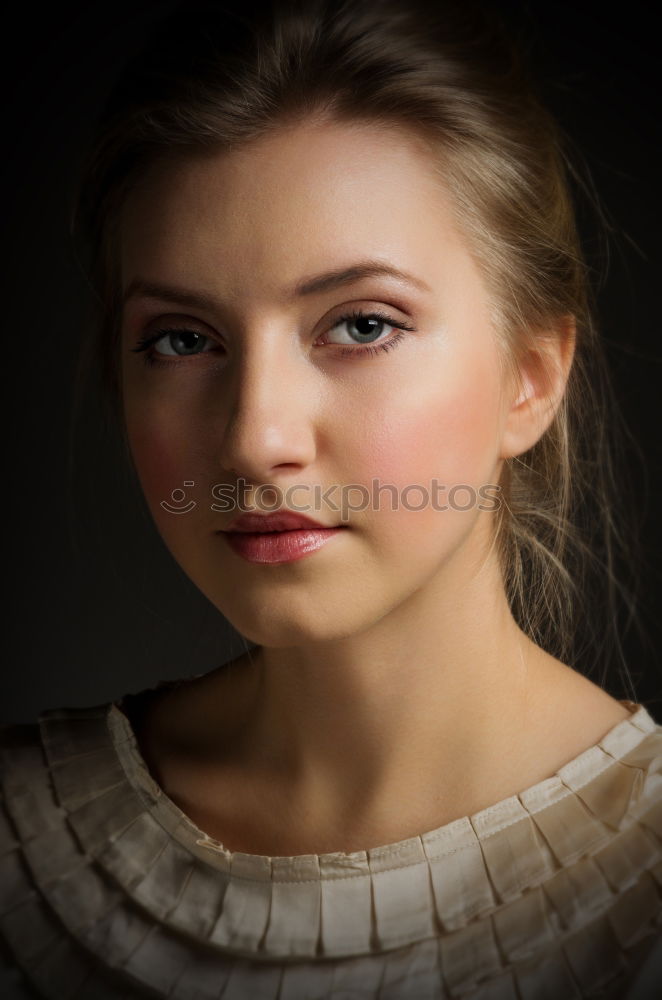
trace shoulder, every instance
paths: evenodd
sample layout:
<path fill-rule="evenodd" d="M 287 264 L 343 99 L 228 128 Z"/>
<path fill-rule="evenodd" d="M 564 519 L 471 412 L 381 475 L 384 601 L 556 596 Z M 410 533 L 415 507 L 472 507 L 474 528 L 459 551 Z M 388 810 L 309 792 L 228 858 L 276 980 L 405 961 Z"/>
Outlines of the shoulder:
<path fill-rule="evenodd" d="M 78 785 L 79 793 L 93 794 L 94 785 L 102 777 L 92 750 L 105 746 L 109 753 L 108 715 L 112 706 L 107 705 L 88 709 L 58 709 L 44 712 L 36 723 L 1 726 L 0 731 L 0 789 L 5 822 L 21 842 L 30 843 L 61 827 L 73 787 Z"/>
<path fill-rule="evenodd" d="M 67 709 L 45 712 L 36 724 L 0 727 L 0 942 L 13 970 L 20 970 L 42 997 L 68 996 L 71 984 L 79 975 L 86 984 L 95 950 L 86 939 L 85 932 L 99 926 L 103 916 L 117 908 L 117 894 L 109 877 L 96 871 L 99 858 L 112 847 L 112 838 L 147 806 L 134 798 L 118 754 L 122 739 L 130 739 L 130 729 L 123 730 L 123 715 L 111 704 L 85 709 Z M 107 938 L 95 943 L 103 965 Z M 61 958 L 54 966 L 49 956 Z"/>
<path fill-rule="evenodd" d="M 109 744 L 108 721 L 113 708 L 112 704 L 80 709 L 55 709 L 44 712 L 35 723 L 0 725 L 0 773 L 3 785 L 23 776 L 34 776 L 38 771 L 49 771 L 51 766 Z"/>

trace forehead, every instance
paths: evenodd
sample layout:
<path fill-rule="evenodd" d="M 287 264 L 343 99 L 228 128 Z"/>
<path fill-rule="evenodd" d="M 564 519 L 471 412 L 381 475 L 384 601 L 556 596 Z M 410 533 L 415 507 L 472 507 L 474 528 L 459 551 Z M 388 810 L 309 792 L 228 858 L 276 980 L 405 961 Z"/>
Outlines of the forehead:
<path fill-rule="evenodd" d="M 198 153 L 164 159 L 150 168 L 128 196 L 121 215 L 121 255 L 124 284 L 147 269 L 153 274 L 182 282 L 218 281 L 221 273 L 226 285 L 255 297 L 271 295 L 301 277 L 360 256 L 380 257 L 406 269 L 414 267 L 430 276 L 463 250 L 461 236 L 454 223 L 451 202 L 431 153 L 419 138 L 405 129 L 369 123 L 334 123 L 293 125 L 230 152 Z"/>

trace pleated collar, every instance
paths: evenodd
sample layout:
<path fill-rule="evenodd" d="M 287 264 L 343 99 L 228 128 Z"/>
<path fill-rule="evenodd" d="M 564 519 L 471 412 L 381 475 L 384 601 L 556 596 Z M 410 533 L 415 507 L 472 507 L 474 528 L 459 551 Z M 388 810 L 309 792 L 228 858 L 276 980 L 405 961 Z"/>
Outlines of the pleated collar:
<path fill-rule="evenodd" d="M 78 844 L 76 866 L 88 859 L 108 877 L 106 892 L 122 895 L 161 924 L 234 954 L 259 958 L 362 955 L 393 949 L 457 930 L 519 898 L 527 890 L 554 879 L 562 892 L 563 872 L 584 856 L 599 855 L 619 831 L 650 809 L 651 786 L 659 798 L 662 767 L 662 730 L 643 705 L 625 701 L 632 714 L 550 777 L 481 811 L 402 841 L 362 851 L 274 857 L 229 851 L 194 825 L 162 791 L 149 774 L 127 717 L 115 704 L 89 710 L 52 711 L 41 716 L 40 729 L 55 805 Z M 33 839 L 26 849 L 46 885 L 49 870 L 67 860 L 43 853 Z M 104 910 L 103 889 L 96 885 L 97 905 Z M 21 802 L 12 807 L 20 822 Z"/>

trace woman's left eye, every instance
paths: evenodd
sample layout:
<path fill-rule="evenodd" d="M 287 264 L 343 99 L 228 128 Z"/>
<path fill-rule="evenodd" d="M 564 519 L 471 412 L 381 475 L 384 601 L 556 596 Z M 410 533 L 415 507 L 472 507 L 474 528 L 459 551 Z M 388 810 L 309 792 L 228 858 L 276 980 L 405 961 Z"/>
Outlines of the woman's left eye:
<path fill-rule="evenodd" d="M 378 349 L 388 351 L 403 339 L 405 335 L 404 331 L 412 332 L 414 328 L 396 320 L 380 312 L 365 313 L 360 310 L 356 310 L 337 319 L 331 328 L 332 332 L 346 325 L 349 338 L 341 341 L 324 341 L 328 343 L 354 345 L 339 353 L 343 356 L 375 354 Z M 399 332 L 383 339 L 383 329 L 386 325 Z"/>

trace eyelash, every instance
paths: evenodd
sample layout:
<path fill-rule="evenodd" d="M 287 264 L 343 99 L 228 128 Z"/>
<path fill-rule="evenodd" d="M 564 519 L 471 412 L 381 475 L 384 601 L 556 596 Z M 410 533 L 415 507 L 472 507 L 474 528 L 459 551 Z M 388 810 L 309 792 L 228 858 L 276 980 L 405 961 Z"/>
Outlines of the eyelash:
<path fill-rule="evenodd" d="M 396 321 L 384 313 L 377 311 L 366 312 L 357 309 L 338 318 L 330 329 L 334 329 L 343 323 L 364 319 L 375 319 L 392 327 L 398 331 L 385 342 L 376 344 L 358 345 L 354 347 L 345 346 L 338 352 L 341 357 L 358 356 L 376 356 L 379 350 L 388 351 L 397 345 L 405 336 L 405 331 L 413 333 L 415 328 Z M 160 329 L 153 334 L 140 339 L 136 347 L 131 349 L 135 352 L 146 352 L 143 360 L 146 365 L 153 366 L 170 366 L 174 363 L 157 357 L 148 349 L 157 341 L 168 335 L 174 335 L 186 332 L 199 332 L 185 327 L 169 327 Z M 199 334 L 202 338 L 207 335 Z M 207 353 L 202 351 L 198 353 Z"/>

